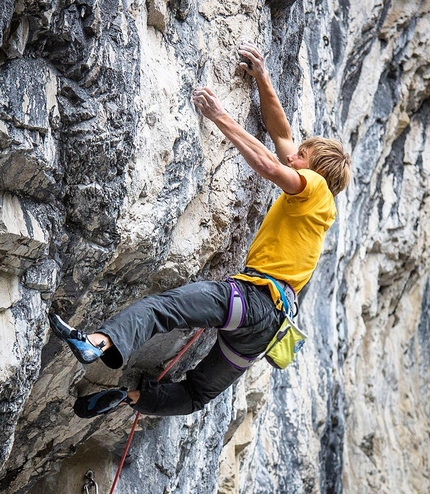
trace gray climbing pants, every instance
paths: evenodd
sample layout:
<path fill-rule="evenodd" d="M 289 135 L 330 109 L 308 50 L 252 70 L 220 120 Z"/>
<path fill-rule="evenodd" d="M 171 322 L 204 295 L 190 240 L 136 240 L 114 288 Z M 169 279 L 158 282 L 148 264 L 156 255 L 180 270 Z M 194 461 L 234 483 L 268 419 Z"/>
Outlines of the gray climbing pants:
<path fill-rule="evenodd" d="M 228 281 L 203 281 L 190 284 L 155 295 L 148 296 L 134 303 L 107 321 L 98 331 L 110 337 L 114 346 L 105 352 L 102 358 L 105 364 L 112 368 L 120 368 L 132 353 L 138 349 L 155 334 L 168 332 L 176 328 L 181 329 L 201 327 L 210 328 L 221 328 L 227 321 L 229 310 L 231 287 Z M 216 341 L 207 356 L 192 370 L 188 371 L 183 381 L 172 383 L 156 383 L 152 381 L 145 381 L 142 385 L 140 397 L 134 408 L 142 414 L 164 416 L 189 414 L 200 409 L 226 389 L 244 373 L 244 369 L 238 369 L 225 359 Z M 245 314 L 242 326 L 232 331 L 221 330 L 224 341 L 240 354 L 250 357 L 255 357 L 263 352 L 281 324 L 283 319 L 281 312 L 276 309 L 267 289 L 245 282 L 234 280 L 242 295 L 245 305 Z"/>

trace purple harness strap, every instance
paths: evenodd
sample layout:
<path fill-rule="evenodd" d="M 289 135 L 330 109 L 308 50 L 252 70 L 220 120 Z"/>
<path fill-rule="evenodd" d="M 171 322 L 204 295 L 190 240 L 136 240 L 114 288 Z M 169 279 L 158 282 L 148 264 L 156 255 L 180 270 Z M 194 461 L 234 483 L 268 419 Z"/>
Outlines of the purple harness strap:
<path fill-rule="evenodd" d="M 224 339 L 221 333 L 218 331 L 218 344 L 222 355 L 230 365 L 240 370 L 244 370 L 251 366 L 257 359 L 259 357 L 248 357 L 238 352 L 229 345 Z"/>
<path fill-rule="evenodd" d="M 226 281 L 228 281 L 231 287 L 229 310 L 228 316 L 225 325 L 219 328 L 225 331 L 231 331 L 236 329 L 242 325 L 245 313 L 245 303 L 242 295 L 234 281 L 230 279 Z"/>
<path fill-rule="evenodd" d="M 227 279 L 231 286 L 231 291 L 228 317 L 224 326 L 217 329 L 225 331 L 233 331 L 242 325 L 245 314 L 245 303 L 243 297 L 233 279 Z M 235 350 L 225 341 L 220 332 L 218 332 L 218 343 L 223 357 L 233 366 L 238 369 L 243 370 L 249 367 L 257 358 L 251 358 L 241 354 Z"/>

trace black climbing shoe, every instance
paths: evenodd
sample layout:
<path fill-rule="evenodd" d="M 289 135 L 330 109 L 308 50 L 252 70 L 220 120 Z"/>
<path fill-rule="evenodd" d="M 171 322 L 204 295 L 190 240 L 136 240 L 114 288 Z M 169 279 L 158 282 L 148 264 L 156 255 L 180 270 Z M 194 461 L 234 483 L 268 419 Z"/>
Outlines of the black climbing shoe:
<path fill-rule="evenodd" d="M 131 401 L 124 389 L 115 389 L 111 390 L 107 390 L 81 397 L 77 399 L 73 407 L 75 414 L 82 418 L 92 418 L 98 415 L 107 413 L 117 407 L 120 403 L 124 402 L 130 405 Z"/>
<path fill-rule="evenodd" d="M 49 317 L 50 325 L 55 335 L 68 344 L 78 361 L 84 364 L 88 364 L 93 362 L 103 355 L 102 349 L 106 344 L 104 341 L 100 344 L 96 346 L 89 341 L 86 333 L 75 329 L 66 324 L 57 314 L 50 314 Z"/>

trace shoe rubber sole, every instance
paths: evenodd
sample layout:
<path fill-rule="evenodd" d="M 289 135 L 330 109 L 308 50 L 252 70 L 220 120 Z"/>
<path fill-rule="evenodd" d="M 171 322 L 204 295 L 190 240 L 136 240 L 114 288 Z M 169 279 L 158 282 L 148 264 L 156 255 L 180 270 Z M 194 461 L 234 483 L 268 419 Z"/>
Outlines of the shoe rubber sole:
<path fill-rule="evenodd" d="M 107 413 L 114 409 L 121 403 L 127 400 L 127 392 L 121 389 L 115 389 L 113 390 L 109 390 L 103 391 L 78 398 L 75 403 L 73 408 L 76 415 L 77 415 L 81 418 L 92 418 L 98 415 Z"/>
<path fill-rule="evenodd" d="M 76 330 L 63 321 L 58 315 L 54 314 L 49 315 L 50 326 L 54 334 L 68 345 L 79 362 L 83 364 L 89 364 L 94 362 L 103 354 L 102 350 L 91 344 L 87 339 L 82 340 L 72 337 L 72 331 L 76 331 Z"/>

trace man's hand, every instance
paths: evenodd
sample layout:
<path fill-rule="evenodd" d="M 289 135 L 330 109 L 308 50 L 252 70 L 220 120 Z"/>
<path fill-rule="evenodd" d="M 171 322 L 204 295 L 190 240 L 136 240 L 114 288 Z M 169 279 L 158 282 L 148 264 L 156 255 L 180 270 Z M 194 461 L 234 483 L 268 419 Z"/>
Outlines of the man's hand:
<path fill-rule="evenodd" d="M 218 119 L 222 117 L 227 114 L 216 95 L 208 88 L 204 87 L 205 88 L 196 88 L 193 93 L 192 99 L 197 108 L 199 108 L 203 115 L 207 118 L 214 122 Z"/>
<path fill-rule="evenodd" d="M 245 41 L 240 44 L 238 49 L 238 53 L 243 57 L 249 60 L 249 63 L 243 62 L 239 64 L 247 73 L 257 79 L 262 78 L 266 75 L 266 70 L 263 56 L 260 53 L 255 45 L 252 41 Z"/>

